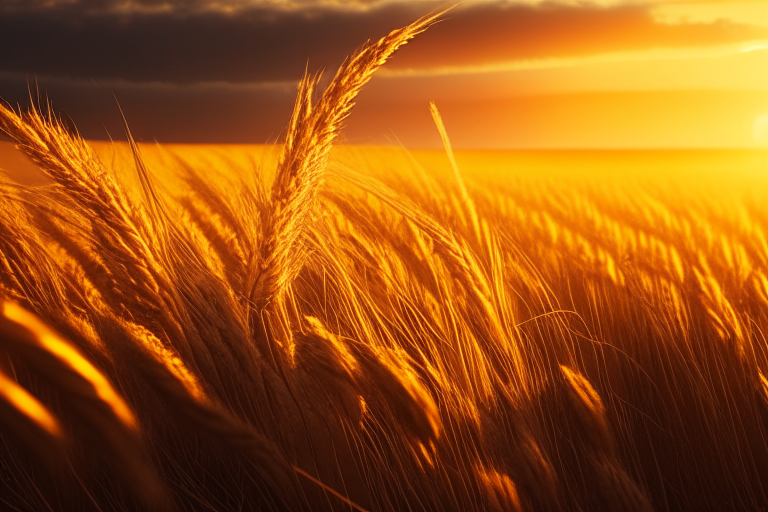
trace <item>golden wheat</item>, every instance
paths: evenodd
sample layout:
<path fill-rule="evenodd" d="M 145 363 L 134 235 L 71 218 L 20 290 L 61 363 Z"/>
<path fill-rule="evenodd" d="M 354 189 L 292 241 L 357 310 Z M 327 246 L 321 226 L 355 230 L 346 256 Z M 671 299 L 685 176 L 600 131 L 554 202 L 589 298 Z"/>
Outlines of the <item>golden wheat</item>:
<path fill-rule="evenodd" d="M 443 169 L 430 168 L 405 150 L 366 149 L 367 162 L 331 152 L 359 91 L 393 52 L 438 19 L 431 15 L 362 47 L 346 60 L 323 93 L 315 98 L 320 75 L 305 75 L 274 168 L 257 174 L 234 157 L 167 152 L 153 164 L 128 134 L 130 157 L 105 165 L 92 145 L 66 130 L 49 109 L 21 114 L 0 105 L 0 128 L 52 181 L 35 188 L 0 179 L 0 507 L 18 510 L 607 510 L 764 510 L 768 502 L 768 276 L 766 196 L 733 183 L 716 198 L 703 187 L 661 180 L 640 183 L 627 178 L 547 177 L 510 173 L 502 179 L 462 172 L 436 105 L 429 106 L 445 148 Z M 137 176 L 120 176 L 129 163 Z"/>

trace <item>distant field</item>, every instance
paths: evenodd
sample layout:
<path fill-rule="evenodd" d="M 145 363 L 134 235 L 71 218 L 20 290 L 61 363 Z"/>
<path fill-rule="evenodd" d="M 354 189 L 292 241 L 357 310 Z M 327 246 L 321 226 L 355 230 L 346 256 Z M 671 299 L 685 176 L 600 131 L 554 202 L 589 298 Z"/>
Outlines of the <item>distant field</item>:
<path fill-rule="evenodd" d="M 727 184 L 759 186 L 768 182 L 768 150 L 737 149 L 681 150 L 456 150 L 456 158 L 464 174 L 479 179 L 535 179 L 552 177 L 576 180 L 633 177 L 644 179 L 700 179 Z M 217 168 L 215 172 L 265 171 L 272 174 L 280 148 L 269 145 L 197 145 L 140 143 L 148 165 L 162 176 L 173 153 L 195 163 L 210 159 L 218 162 L 223 158 L 231 164 Z M 414 160 L 428 169 L 449 172 L 448 161 L 443 150 L 406 150 L 395 147 L 361 146 L 341 146 L 333 149 L 334 158 L 346 164 L 367 168 L 409 164 Z M 0 142 L 0 168 L 15 180 L 27 183 L 36 183 L 43 178 L 33 164 L 7 142 Z M 133 158 L 126 143 L 92 142 L 93 147 L 102 160 L 110 164 L 114 158 L 123 166 L 131 164 Z"/>

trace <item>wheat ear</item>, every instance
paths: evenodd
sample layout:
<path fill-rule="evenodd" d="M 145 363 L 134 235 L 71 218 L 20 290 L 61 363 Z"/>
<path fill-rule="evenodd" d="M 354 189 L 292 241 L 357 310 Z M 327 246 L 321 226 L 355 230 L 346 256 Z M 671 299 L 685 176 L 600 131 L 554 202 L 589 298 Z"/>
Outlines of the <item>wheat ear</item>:
<path fill-rule="evenodd" d="M 303 265 L 303 240 L 306 224 L 312 211 L 332 146 L 338 138 L 344 122 L 354 105 L 354 99 L 376 70 L 400 47 L 433 24 L 442 13 L 424 17 L 405 27 L 394 31 L 374 43 L 369 42 L 360 47 L 353 55 L 346 59 L 316 105 L 312 106 L 312 96 L 321 75 L 306 74 L 299 84 L 299 91 L 287 133 L 285 143 L 271 191 L 271 207 L 257 253 L 259 260 L 249 297 L 257 312 L 278 295 L 291 283 Z"/>

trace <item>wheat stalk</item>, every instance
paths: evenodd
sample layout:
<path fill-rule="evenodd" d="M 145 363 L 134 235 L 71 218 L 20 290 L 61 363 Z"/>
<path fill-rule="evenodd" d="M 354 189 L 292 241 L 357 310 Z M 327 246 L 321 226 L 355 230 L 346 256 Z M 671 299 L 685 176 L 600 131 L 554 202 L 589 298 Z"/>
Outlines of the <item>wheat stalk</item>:
<path fill-rule="evenodd" d="M 359 91 L 396 50 L 435 23 L 442 12 L 424 17 L 405 27 L 391 32 L 375 43 L 368 42 L 346 59 L 316 105 L 312 105 L 312 95 L 321 76 L 306 74 L 299 84 L 299 90 L 271 191 L 270 210 L 264 230 L 264 234 L 257 252 L 259 258 L 257 270 L 249 296 L 257 312 L 287 287 L 298 273 L 303 263 L 302 241 L 324 173 L 331 147 L 337 139 Z"/>

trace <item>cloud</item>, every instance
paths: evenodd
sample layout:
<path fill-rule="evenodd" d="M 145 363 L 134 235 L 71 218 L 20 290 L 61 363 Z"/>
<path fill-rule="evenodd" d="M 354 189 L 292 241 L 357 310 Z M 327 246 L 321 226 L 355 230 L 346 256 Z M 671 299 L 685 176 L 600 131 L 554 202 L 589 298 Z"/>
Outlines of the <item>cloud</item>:
<path fill-rule="evenodd" d="M 30 95 L 44 105 L 49 99 L 58 116 L 87 139 L 104 140 L 125 140 L 125 135 L 119 112 L 112 93 L 116 95 L 125 114 L 133 135 L 138 140 L 149 141 L 203 143 L 259 143 L 274 142 L 279 138 L 289 119 L 296 93 L 296 83 L 260 84 L 227 84 L 223 83 L 188 85 L 112 82 L 105 88 L 89 81 L 66 79 L 49 79 L 40 82 L 37 93 L 35 83 L 28 84 L 24 76 L 0 73 L 0 90 L 5 101 L 14 107 L 21 105 L 23 109 L 30 101 Z"/>
<path fill-rule="evenodd" d="M 368 39 L 378 37 L 439 7 L 445 2 L 403 2 L 367 1 L 309 3 L 296 0 L 289 2 L 208 1 L 204 0 L 158 2 L 143 0 L 112 2 L 105 0 L 6 0 L 0 8 L 0 48 L 4 48 L 0 71 L 82 79 L 177 83 L 220 82 L 235 83 L 296 80 L 308 64 L 311 69 L 336 67 L 351 50 Z M 553 4 L 523 5 L 499 1 L 467 4 L 450 12 L 446 20 L 435 26 L 393 58 L 391 69 L 474 65 L 517 60 L 565 57 L 634 49 L 710 45 L 767 38 L 763 28 L 724 22 L 704 24 L 664 24 L 654 19 L 648 6 L 634 4 L 606 7 L 584 4 Z"/>
<path fill-rule="evenodd" d="M 475 66 L 513 61 L 584 56 L 612 52 L 621 52 L 662 48 L 699 47 L 766 38 L 767 28 L 722 21 L 688 24 L 682 23 L 668 24 L 655 20 L 649 5 L 628 4 L 605 7 L 581 4 L 575 5 L 542 4 L 538 6 L 496 3 L 478 5 L 452 14 L 451 19 L 435 27 L 420 37 L 417 45 L 404 49 L 392 66 L 398 68 L 429 68 Z"/>
<path fill-rule="evenodd" d="M 48 8 L 9 9 L 0 16 L 0 47 L 14 50 L 4 52 L 0 70 L 73 78 L 118 79 L 141 82 L 152 81 L 182 83 L 206 81 L 243 82 L 297 79 L 303 72 L 308 62 L 313 68 L 338 65 L 346 54 L 369 38 L 381 36 L 429 11 L 423 6 L 385 5 L 373 15 L 363 11 L 312 8 L 303 10 L 287 10 L 261 6 L 242 7 L 233 13 L 202 8 L 208 4 L 198 1 L 161 10 L 162 4 L 146 11 L 138 8 L 139 3 L 131 2 L 132 9 L 122 10 L 103 6 L 104 1 L 90 1 L 58 4 Z"/>
<path fill-rule="evenodd" d="M 0 7 L 0 12 L 37 11 L 53 11 L 82 14 L 127 13 L 146 13 L 171 12 L 178 14 L 221 12 L 239 12 L 254 8 L 261 8 L 285 11 L 301 9 L 321 9 L 332 8 L 342 10 L 362 10 L 379 7 L 385 4 L 413 2 L 424 2 L 429 0 L 5 0 Z M 468 0 L 471 1 L 487 1 L 485 0 Z"/>

